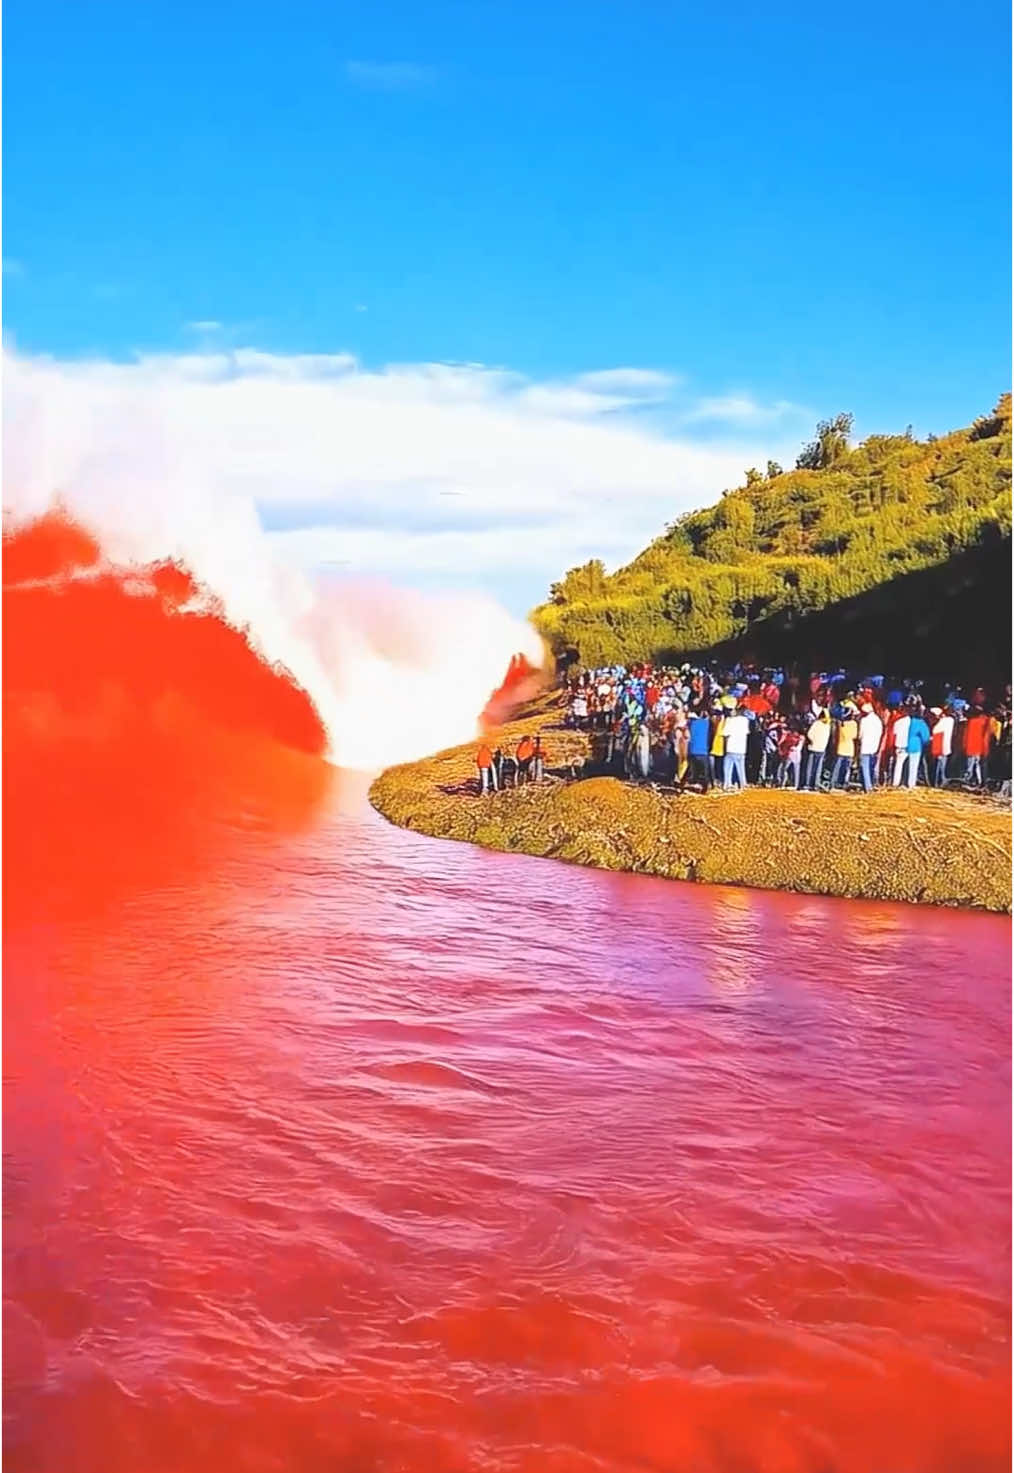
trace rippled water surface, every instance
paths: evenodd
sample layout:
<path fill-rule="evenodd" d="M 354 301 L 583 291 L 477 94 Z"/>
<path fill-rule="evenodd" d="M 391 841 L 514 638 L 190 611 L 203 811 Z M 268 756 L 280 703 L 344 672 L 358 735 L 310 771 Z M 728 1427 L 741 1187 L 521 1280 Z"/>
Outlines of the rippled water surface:
<path fill-rule="evenodd" d="M 1010 1243 L 1009 922 L 1002 918 L 690 886 L 586 871 L 427 840 L 387 827 L 348 783 L 319 827 L 284 841 L 250 823 L 224 847 L 213 876 L 128 894 L 109 912 L 54 924 L 35 918 L 7 933 L 5 974 L 6 1466 L 40 1473 L 345 1470 L 588 1470 L 961 1470 L 1008 1466 Z"/>

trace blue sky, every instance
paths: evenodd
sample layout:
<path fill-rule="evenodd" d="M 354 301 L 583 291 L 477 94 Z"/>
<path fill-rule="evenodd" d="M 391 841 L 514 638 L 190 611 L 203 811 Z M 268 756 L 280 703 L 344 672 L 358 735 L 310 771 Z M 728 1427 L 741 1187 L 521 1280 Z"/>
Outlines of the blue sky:
<path fill-rule="evenodd" d="M 6 325 L 25 349 L 122 353 L 178 343 L 184 321 L 218 320 L 277 350 L 355 351 L 370 361 L 445 359 L 504 364 L 528 373 L 562 373 L 620 363 L 689 372 L 710 392 L 737 386 L 856 414 L 877 427 L 913 420 L 939 430 L 985 408 L 1008 382 L 1008 43 L 1004 5 L 857 4 L 832 14 L 824 6 L 573 3 L 219 4 L 10 0 L 5 9 L 5 252 L 24 272 L 7 284 Z"/>
<path fill-rule="evenodd" d="M 555 2 L 315 4 L 9 0 L 5 8 L 4 324 L 19 354 L 118 360 L 253 346 L 272 356 L 352 354 L 365 368 L 445 362 L 494 366 L 556 390 L 591 372 L 623 368 L 669 376 L 684 398 L 635 394 L 628 410 L 645 429 L 736 456 L 745 435 L 751 452 L 792 453 L 819 414 L 853 410 L 860 430 L 947 430 L 988 409 L 1009 383 L 1009 26 L 1000 3 L 808 5 Z M 693 481 L 698 502 L 721 490 Z"/>

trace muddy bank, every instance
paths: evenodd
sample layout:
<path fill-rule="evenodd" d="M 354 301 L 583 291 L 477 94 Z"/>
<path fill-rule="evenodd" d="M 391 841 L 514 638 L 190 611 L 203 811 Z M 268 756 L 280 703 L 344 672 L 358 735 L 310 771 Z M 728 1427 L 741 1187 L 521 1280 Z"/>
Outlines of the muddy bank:
<path fill-rule="evenodd" d="M 1009 805 L 956 793 L 879 791 L 873 794 L 811 794 L 751 788 L 744 793 L 683 794 L 599 776 L 568 782 L 562 774 L 588 754 L 587 737 L 552 729 L 558 715 L 542 704 L 497 731 L 494 742 L 512 748 L 523 732 L 543 731 L 551 774 L 544 783 L 478 797 L 473 743 L 383 772 L 370 789 L 371 804 L 391 822 L 426 834 L 576 863 L 706 883 L 719 883 L 875 900 L 894 900 L 1010 912 L 1011 906 L 1011 819 Z"/>

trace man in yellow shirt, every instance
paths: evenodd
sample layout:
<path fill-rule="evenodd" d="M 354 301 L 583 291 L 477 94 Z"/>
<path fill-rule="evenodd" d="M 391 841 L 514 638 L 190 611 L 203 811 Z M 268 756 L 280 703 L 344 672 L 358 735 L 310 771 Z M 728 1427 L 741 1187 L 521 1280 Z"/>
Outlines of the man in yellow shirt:
<path fill-rule="evenodd" d="M 844 707 L 842 717 L 837 724 L 835 759 L 831 785 L 832 789 L 839 788 L 846 789 L 854 758 L 858 733 L 857 707 L 848 702 Z"/>
<path fill-rule="evenodd" d="M 723 776 L 722 768 L 725 751 L 725 737 L 724 733 L 725 711 L 720 708 L 713 715 L 713 721 L 709 751 L 711 770 L 711 781 L 713 785 L 718 786 Z"/>

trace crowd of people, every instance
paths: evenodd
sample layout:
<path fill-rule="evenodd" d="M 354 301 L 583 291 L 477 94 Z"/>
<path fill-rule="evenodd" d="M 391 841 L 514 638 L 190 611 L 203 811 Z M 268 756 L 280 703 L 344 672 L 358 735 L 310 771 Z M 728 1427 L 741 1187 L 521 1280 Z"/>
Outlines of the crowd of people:
<path fill-rule="evenodd" d="M 741 789 L 752 785 L 842 793 L 851 787 L 869 792 L 878 787 L 955 786 L 1011 792 L 1011 686 L 998 699 L 979 687 L 966 694 L 959 685 L 902 680 L 841 670 L 802 676 L 795 670 L 680 666 L 661 668 L 644 664 L 584 671 L 563 679 L 564 726 L 591 734 L 592 755 L 583 770 L 707 791 Z M 477 757 L 482 791 L 542 779 L 548 766 L 542 736 L 524 736 L 513 754 L 481 745 Z"/>

